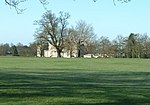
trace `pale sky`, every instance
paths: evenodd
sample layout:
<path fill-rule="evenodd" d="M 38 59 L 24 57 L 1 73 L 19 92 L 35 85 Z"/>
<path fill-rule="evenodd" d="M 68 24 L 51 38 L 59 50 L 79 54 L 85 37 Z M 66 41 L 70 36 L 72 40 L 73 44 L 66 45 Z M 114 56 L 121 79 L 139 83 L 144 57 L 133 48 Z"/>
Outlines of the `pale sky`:
<path fill-rule="evenodd" d="M 123 3 L 123 4 L 116 2 L 116 7 L 113 3 L 112 0 L 98 0 L 96 3 L 91 0 L 49 0 L 50 4 L 46 7 L 58 16 L 59 11 L 69 12 L 71 16 L 69 20 L 68 19 L 70 27 L 71 25 L 75 26 L 76 22 L 80 20 L 83 20 L 87 22 L 85 23 L 91 24 L 94 28 L 94 30 L 98 37 L 104 36 L 108 37 L 112 40 L 113 38 L 114 40 L 117 35 L 128 36 L 131 32 L 143 34 L 146 33 L 150 36 L 150 0 L 133 0 L 129 3 Z M 25 3 L 21 5 L 20 4 L 20 8 L 26 8 L 26 9 L 23 14 L 17 14 L 15 10 L 6 5 L 5 6 L 4 0 L 0 1 L 0 14 L 1 12 L 0 21 L 0 43 L 12 43 L 16 44 L 19 43 L 28 44 L 34 41 L 34 36 L 35 31 L 38 26 L 33 25 L 34 21 L 34 20 L 38 20 L 42 18 L 40 17 L 46 12 L 42 6 L 38 1 L 39 0 L 29 0 Z"/>

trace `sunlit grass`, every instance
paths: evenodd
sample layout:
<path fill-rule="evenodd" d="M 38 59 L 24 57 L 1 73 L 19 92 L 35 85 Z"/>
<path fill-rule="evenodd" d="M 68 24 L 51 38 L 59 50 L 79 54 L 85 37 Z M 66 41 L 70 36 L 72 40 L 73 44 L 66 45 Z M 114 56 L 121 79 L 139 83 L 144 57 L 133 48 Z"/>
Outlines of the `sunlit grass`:
<path fill-rule="evenodd" d="M 0 105 L 93 105 L 97 104 L 106 105 L 149 105 L 150 101 L 150 69 L 149 71 L 150 63 L 150 59 L 75 59 L 45 58 L 31 58 L 9 57 L 1 57 L 0 60 Z"/>

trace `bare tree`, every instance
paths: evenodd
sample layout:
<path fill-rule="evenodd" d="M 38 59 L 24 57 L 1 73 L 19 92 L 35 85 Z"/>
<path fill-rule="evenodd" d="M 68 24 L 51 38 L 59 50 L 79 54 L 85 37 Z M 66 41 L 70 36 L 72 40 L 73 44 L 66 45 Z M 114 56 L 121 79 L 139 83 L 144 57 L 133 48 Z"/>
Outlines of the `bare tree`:
<path fill-rule="evenodd" d="M 126 53 L 126 49 L 125 51 L 126 48 L 126 44 L 127 38 L 120 35 L 118 35 L 112 42 L 113 47 L 113 51 L 114 57 L 120 57 L 118 58 L 123 57 L 125 57 Z"/>
<path fill-rule="evenodd" d="M 100 36 L 99 43 L 99 52 L 102 56 L 107 57 L 110 53 L 111 55 L 111 43 L 108 37 L 102 36 L 101 38 Z"/>
<path fill-rule="evenodd" d="M 60 12 L 60 16 L 58 17 L 56 17 L 56 15 L 50 11 L 47 11 L 42 17 L 42 19 L 38 21 L 36 21 L 36 25 L 37 24 L 41 26 L 40 29 L 42 30 L 40 30 L 42 33 L 43 34 L 39 36 L 43 38 L 46 40 L 52 45 L 56 48 L 58 56 L 59 57 L 61 57 L 62 50 L 64 49 L 64 39 L 66 35 L 66 30 L 68 23 L 67 21 L 70 16 L 69 13 L 66 13 Z"/>
<path fill-rule="evenodd" d="M 149 45 L 149 38 L 146 32 L 145 34 L 141 35 L 143 34 L 136 34 L 136 42 L 137 40 L 136 47 L 136 53 L 137 57 L 144 58 L 148 58 L 150 46 Z"/>
<path fill-rule="evenodd" d="M 36 31 L 34 37 L 35 35 L 35 39 L 36 41 L 35 42 L 37 46 L 37 53 L 39 53 L 40 57 L 44 57 L 45 55 L 44 54 L 44 50 L 48 50 L 47 49 L 46 47 L 48 42 L 47 43 L 48 38 L 46 34 L 45 36 L 45 34 L 42 30 L 42 33 L 41 30 L 38 30 Z"/>
<path fill-rule="evenodd" d="M 65 45 L 65 49 L 68 53 L 69 51 L 70 57 L 75 57 L 75 55 L 73 55 L 73 51 L 75 54 L 77 53 L 76 50 L 77 49 L 76 44 L 75 38 L 76 32 L 74 28 L 72 27 L 73 28 L 69 28 L 67 31 L 67 37 L 66 35 L 64 43 Z"/>
<path fill-rule="evenodd" d="M 84 56 L 82 55 L 85 53 L 86 47 L 84 46 L 90 45 L 88 44 L 92 43 L 93 40 L 95 40 L 95 36 L 96 36 L 94 32 L 93 28 L 89 23 L 88 25 L 85 21 L 82 20 L 78 21 L 76 26 L 71 28 L 68 33 L 68 40 L 70 44 L 71 42 L 73 46 L 72 47 L 76 48 L 78 51 L 78 57 Z"/>

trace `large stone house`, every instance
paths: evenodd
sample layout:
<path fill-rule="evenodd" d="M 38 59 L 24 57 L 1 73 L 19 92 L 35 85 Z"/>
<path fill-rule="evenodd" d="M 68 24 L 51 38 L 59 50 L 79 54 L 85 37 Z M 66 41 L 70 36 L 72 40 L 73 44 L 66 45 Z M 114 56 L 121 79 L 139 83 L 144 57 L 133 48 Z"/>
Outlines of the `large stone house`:
<path fill-rule="evenodd" d="M 37 56 L 40 57 L 57 57 L 57 51 L 55 47 L 53 45 L 49 44 L 48 43 L 48 48 L 45 50 L 43 50 L 43 55 L 40 54 L 42 53 L 41 50 L 40 46 L 37 47 Z M 77 55 L 78 51 L 75 49 L 72 51 L 68 50 L 64 48 L 62 53 L 61 54 L 62 57 L 66 58 L 77 57 Z"/>

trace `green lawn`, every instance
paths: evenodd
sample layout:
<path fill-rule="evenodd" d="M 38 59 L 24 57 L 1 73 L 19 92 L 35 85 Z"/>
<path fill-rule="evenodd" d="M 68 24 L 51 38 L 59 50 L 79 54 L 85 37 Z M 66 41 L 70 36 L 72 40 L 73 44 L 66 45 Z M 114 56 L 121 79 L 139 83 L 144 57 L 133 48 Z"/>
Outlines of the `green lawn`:
<path fill-rule="evenodd" d="M 116 59 L 112 58 L 106 59 L 79 59 L 75 58 L 71 59 L 53 58 L 35 58 L 13 57 L 0 57 L 0 105 L 150 105 L 150 59 Z"/>

